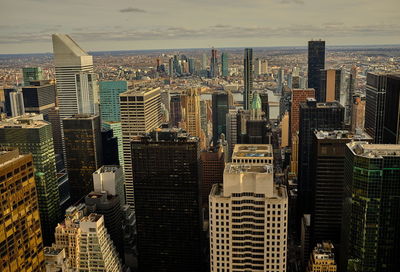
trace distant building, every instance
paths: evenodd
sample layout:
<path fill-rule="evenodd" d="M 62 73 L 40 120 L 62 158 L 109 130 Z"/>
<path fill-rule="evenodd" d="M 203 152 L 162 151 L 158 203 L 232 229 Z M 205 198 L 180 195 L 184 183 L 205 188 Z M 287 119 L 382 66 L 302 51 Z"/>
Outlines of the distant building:
<path fill-rule="evenodd" d="M 200 140 L 200 145 L 202 149 L 205 148 L 205 140 L 204 134 L 201 128 L 200 109 L 200 100 L 201 88 L 197 89 L 191 89 L 186 91 L 181 97 L 182 116 L 182 120 L 181 127 L 187 131 L 191 136 L 197 136 Z"/>
<path fill-rule="evenodd" d="M 229 109 L 233 104 L 233 98 L 231 92 L 214 92 L 212 95 L 212 111 L 213 133 L 213 142 L 215 146 L 222 133 L 226 135 L 226 114 L 228 113 Z"/>
<path fill-rule="evenodd" d="M 300 115 L 300 103 L 306 102 L 308 97 L 309 98 L 315 98 L 315 90 L 313 89 L 292 89 L 291 107 L 290 112 L 290 123 L 291 135 L 294 136 L 295 134 L 299 129 Z"/>
<path fill-rule="evenodd" d="M 0 222 L 0 240 L 1 270 L 5 272 L 12 271 L 44 271 L 45 266 L 44 261 L 42 233 L 39 223 L 40 219 L 39 215 L 38 198 L 36 193 L 32 155 L 21 155 L 18 149 L 14 148 L 0 148 L 0 192 L 2 212 Z"/>
<path fill-rule="evenodd" d="M 223 77 L 225 77 L 229 76 L 229 60 L 228 53 L 224 52 L 221 55 L 221 69 L 222 73 L 221 73 Z"/>
<path fill-rule="evenodd" d="M 22 67 L 22 72 L 23 76 L 24 86 L 29 86 L 31 81 L 38 80 L 42 80 L 43 78 L 43 72 L 41 68 L 39 67 L 24 67 L 23 69 Z"/>
<path fill-rule="evenodd" d="M 351 110 L 352 108 L 351 117 L 351 131 L 354 132 L 358 129 L 363 130 L 364 130 L 365 115 L 366 97 L 363 95 L 359 94 L 355 94 L 352 98 L 352 105 Z"/>
<path fill-rule="evenodd" d="M 337 268 L 335 260 L 334 247 L 330 242 L 321 242 L 323 243 L 318 243 L 314 249 L 310 257 L 310 262 L 309 260 L 307 272 L 336 272 Z"/>
<path fill-rule="evenodd" d="M 244 69 L 243 74 L 244 72 L 244 84 L 243 97 L 244 109 L 247 110 L 250 108 L 250 104 L 252 99 L 253 83 L 253 52 L 252 48 L 245 48 L 244 55 Z"/>
<path fill-rule="evenodd" d="M 320 96 L 320 84 L 321 70 L 325 69 L 325 41 L 318 40 L 320 41 L 309 41 L 308 44 L 308 88 L 312 88 L 315 89 L 315 93 L 317 100 Z M 318 102 L 324 102 L 319 100 L 318 100 Z"/>
<path fill-rule="evenodd" d="M 63 119 L 64 137 L 66 156 L 66 165 L 69 178 L 72 204 L 81 199 L 93 190 L 93 185 L 92 174 L 101 166 L 103 161 L 102 154 L 102 143 L 100 119 L 98 115 L 88 115 L 82 114 Z"/>
<path fill-rule="evenodd" d="M 341 69 L 329 69 L 327 70 L 321 70 L 320 73 L 321 73 L 320 78 L 320 85 L 319 92 L 316 93 L 316 98 L 318 102 L 331 102 L 338 101 L 340 102 L 341 80 Z"/>
<path fill-rule="evenodd" d="M 101 118 L 102 123 L 107 122 L 121 122 L 120 111 L 120 100 L 119 95 L 124 92 L 128 89 L 127 81 L 99 81 L 100 104 L 100 108 Z"/>
<path fill-rule="evenodd" d="M 9 95 L 11 111 L 11 116 L 14 117 L 20 116 L 25 114 L 24 102 L 23 93 L 20 91 L 16 91 L 14 92 L 10 92 Z"/>
<path fill-rule="evenodd" d="M 176 127 L 178 127 L 180 122 L 182 121 L 182 107 L 181 96 L 179 95 L 173 95 L 175 96 L 171 96 L 170 107 L 170 122 L 171 126 Z"/>
<path fill-rule="evenodd" d="M 213 48 L 211 51 L 211 55 L 210 70 L 210 77 L 213 78 L 218 77 L 219 75 L 218 59 L 217 54 L 217 50 Z"/>
<path fill-rule="evenodd" d="M 24 154 L 32 154 L 34 167 L 34 176 L 36 185 L 37 195 L 39 205 L 40 219 L 44 245 L 51 245 L 54 238 L 53 234 L 54 228 L 57 224 L 60 216 L 60 200 L 58 188 L 56 166 L 51 124 L 42 120 L 42 115 L 32 115 L 25 115 L 0 121 L 0 146 L 15 147 L 19 148 L 20 152 Z"/>

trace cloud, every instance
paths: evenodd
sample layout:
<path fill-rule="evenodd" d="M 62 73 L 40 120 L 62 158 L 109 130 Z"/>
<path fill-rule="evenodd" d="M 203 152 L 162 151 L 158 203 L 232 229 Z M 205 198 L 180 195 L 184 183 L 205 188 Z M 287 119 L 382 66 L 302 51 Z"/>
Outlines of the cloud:
<path fill-rule="evenodd" d="M 148 11 L 139 8 L 127 7 L 129 8 L 120 9 L 119 12 L 124 13 L 145 13 Z"/>
<path fill-rule="evenodd" d="M 280 0 L 279 2 L 282 4 L 293 4 L 291 3 L 296 4 L 304 4 L 306 3 L 302 0 Z"/>

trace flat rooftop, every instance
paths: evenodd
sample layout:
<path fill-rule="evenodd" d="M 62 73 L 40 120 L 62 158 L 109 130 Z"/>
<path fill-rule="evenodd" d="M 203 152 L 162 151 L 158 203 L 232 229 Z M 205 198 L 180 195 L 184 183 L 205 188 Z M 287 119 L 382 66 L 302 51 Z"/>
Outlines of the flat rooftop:
<path fill-rule="evenodd" d="M 99 168 L 99 169 L 95 171 L 95 174 L 108 173 L 114 173 L 121 168 L 120 166 L 116 165 L 104 165 Z"/>
<path fill-rule="evenodd" d="M 392 144 L 369 144 L 366 142 L 352 142 L 348 144 L 347 145 L 355 155 L 356 155 L 368 158 L 382 158 L 385 156 L 400 156 L 400 145 Z"/>
<path fill-rule="evenodd" d="M 52 247 L 45 247 L 44 250 L 44 254 L 48 256 L 56 256 L 60 254 L 64 249 L 60 249 Z"/>
<path fill-rule="evenodd" d="M 161 92 L 161 88 L 159 87 L 155 87 L 137 86 L 130 86 L 128 90 L 120 94 L 120 96 L 142 96 L 149 93 L 154 91 L 158 91 Z"/>
<path fill-rule="evenodd" d="M 41 114 L 26 114 L 19 116 L 5 119 L 0 121 L 0 128 L 40 128 L 48 125 L 51 124 L 43 120 L 43 115 Z"/>
<path fill-rule="evenodd" d="M 269 165 L 261 166 L 250 164 L 239 164 L 239 165 L 228 163 L 225 167 L 224 172 L 227 173 L 273 173 L 273 167 Z"/>
<path fill-rule="evenodd" d="M 329 131 L 317 130 L 313 132 L 317 138 L 318 139 L 344 139 L 365 140 L 372 140 L 372 137 L 369 135 L 364 131 L 360 130 L 355 133 L 353 133 L 347 130 L 339 130 Z"/>
<path fill-rule="evenodd" d="M 272 158 L 273 156 L 273 150 L 272 145 L 266 144 L 236 144 L 233 151 L 232 158 L 239 158 L 260 157 L 268 157 Z"/>

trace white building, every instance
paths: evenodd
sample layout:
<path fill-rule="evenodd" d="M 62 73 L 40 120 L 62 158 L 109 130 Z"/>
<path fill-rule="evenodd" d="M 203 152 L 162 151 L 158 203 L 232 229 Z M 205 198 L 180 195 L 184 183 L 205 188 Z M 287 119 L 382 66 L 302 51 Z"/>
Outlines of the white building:
<path fill-rule="evenodd" d="M 118 195 L 120 200 L 121 208 L 125 203 L 124 182 L 124 178 L 122 168 L 116 165 L 104 165 L 94 172 L 93 175 L 94 192 L 102 192 L 106 191 L 109 195 Z"/>
<path fill-rule="evenodd" d="M 161 105 L 160 88 L 145 88 L 137 87 L 120 94 L 120 106 L 123 144 L 124 164 L 125 185 L 126 203 L 134 207 L 133 179 L 132 172 L 131 143 L 132 137 L 151 132 L 154 129 L 159 127 L 161 123 Z"/>
<path fill-rule="evenodd" d="M 229 163 L 225 166 L 223 187 L 218 184 L 214 185 L 209 196 L 210 230 L 210 264 L 212 272 L 255 271 L 281 272 L 286 271 L 287 231 L 288 201 L 286 187 L 274 183 L 273 179 L 272 156 L 271 163 L 263 163 L 252 160 L 246 163 Z M 271 145 L 255 145 L 261 150 L 268 150 Z"/>
<path fill-rule="evenodd" d="M 45 272 L 73 272 L 72 268 L 68 265 L 68 259 L 66 258 L 65 249 L 61 248 L 47 247 L 44 248 L 45 266 Z"/>
<path fill-rule="evenodd" d="M 273 149 L 272 145 L 268 144 L 236 144 L 233 151 L 232 158 L 232 163 L 241 164 L 264 165 L 273 165 Z"/>
<path fill-rule="evenodd" d="M 52 36 L 54 56 L 56 80 L 57 96 L 61 119 L 69 117 L 75 114 L 79 114 L 83 113 L 90 114 L 95 114 L 98 112 L 95 111 L 98 97 L 97 93 L 97 80 L 93 76 L 93 58 L 89 55 L 74 41 L 68 35 L 60 34 L 53 34 Z"/>

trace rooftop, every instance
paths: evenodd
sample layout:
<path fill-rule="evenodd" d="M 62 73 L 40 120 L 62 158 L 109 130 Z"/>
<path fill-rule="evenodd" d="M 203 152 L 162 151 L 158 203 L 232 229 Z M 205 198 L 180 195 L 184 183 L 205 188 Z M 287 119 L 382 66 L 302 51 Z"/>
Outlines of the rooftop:
<path fill-rule="evenodd" d="M 120 169 L 121 167 L 117 165 L 104 165 L 99 168 L 99 169 L 94 172 L 95 174 L 108 173 L 114 173 Z"/>
<path fill-rule="evenodd" d="M 135 136 L 132 138 L 134 142 L 198 142 L 198 138 L 196 137 L 190 136 L 186 131 L 181 128 L 175 128 L 177 127 L 170 128 L 161 126 L 160 128 L 155 128 L 152 132 L 145 134 L 141 136 Z"/>
<path fill-rule="evenodd" d="M 151 92 L 157 91 L 161 92 L 161 91 L 160 87 L 155 87 L 137 86 L 131 86 L 127 91 L 120 94 L 120 96 L 142 96 Z"/>
<path fill-rule="evenodd" d="M 252 157 L 273 157 L 272 150 L 272 145 L 266 144 L 236 144 L 233 151 L 232 158 L 236 158 L 245 157 L 245 158 Z"/>
<path fill-rule="evenodd" d="M 44 250 L 44 254 L 48 256 L 56 256 L 60 254 L 64 249 L 61 249 L 53 247 L 45 247 Z"/>
<path fill-rule="evenodd" d="M 98 117 L 98 115 L 84 114 L 76 114 L 70 117 L 64 118 L 64 120 L 68 120 L 81 119 L 94 119 Z"/>
<path fill-rule="evenodd" d="M 226 173 L 273 173 L 273 167 L 270 165 L 261 166 L 250 164 L 238 164 L 240 165 L 228 163 L 225 168 L 224 171 Z"/>
<path fill-rule="evenodd" d="M 0 121 L 0 128 L 40 128 L 48 125 L 51 124 L 43 120 L 43 116 L 44 115 L 40 114 L 28 113 L 30 114 L 26 114 L 19 116 L 15 117 L 6 119 Z"/>
<path fill-rule="evenodd" d="M 331 131 L 315 130 L 314 133 L 318 140 L 319 139 L 344 139 L 365 140 L 372 140 L 372 137 L 368 135 L 365 131 L 361 130 L 358 130 L 354 133 L 351 132 L 347 130 L 337 130 Z"/>
<path fill-rule="evenodd" d="M 385 156 L 400 156 L 400 145 L 392 144 L 370 144 L 366 142 L 352 142 L 347 144 L 347 145 L 353 153 L 355 155 L 364 157 L 369 158 L 382 158 Z"/>

